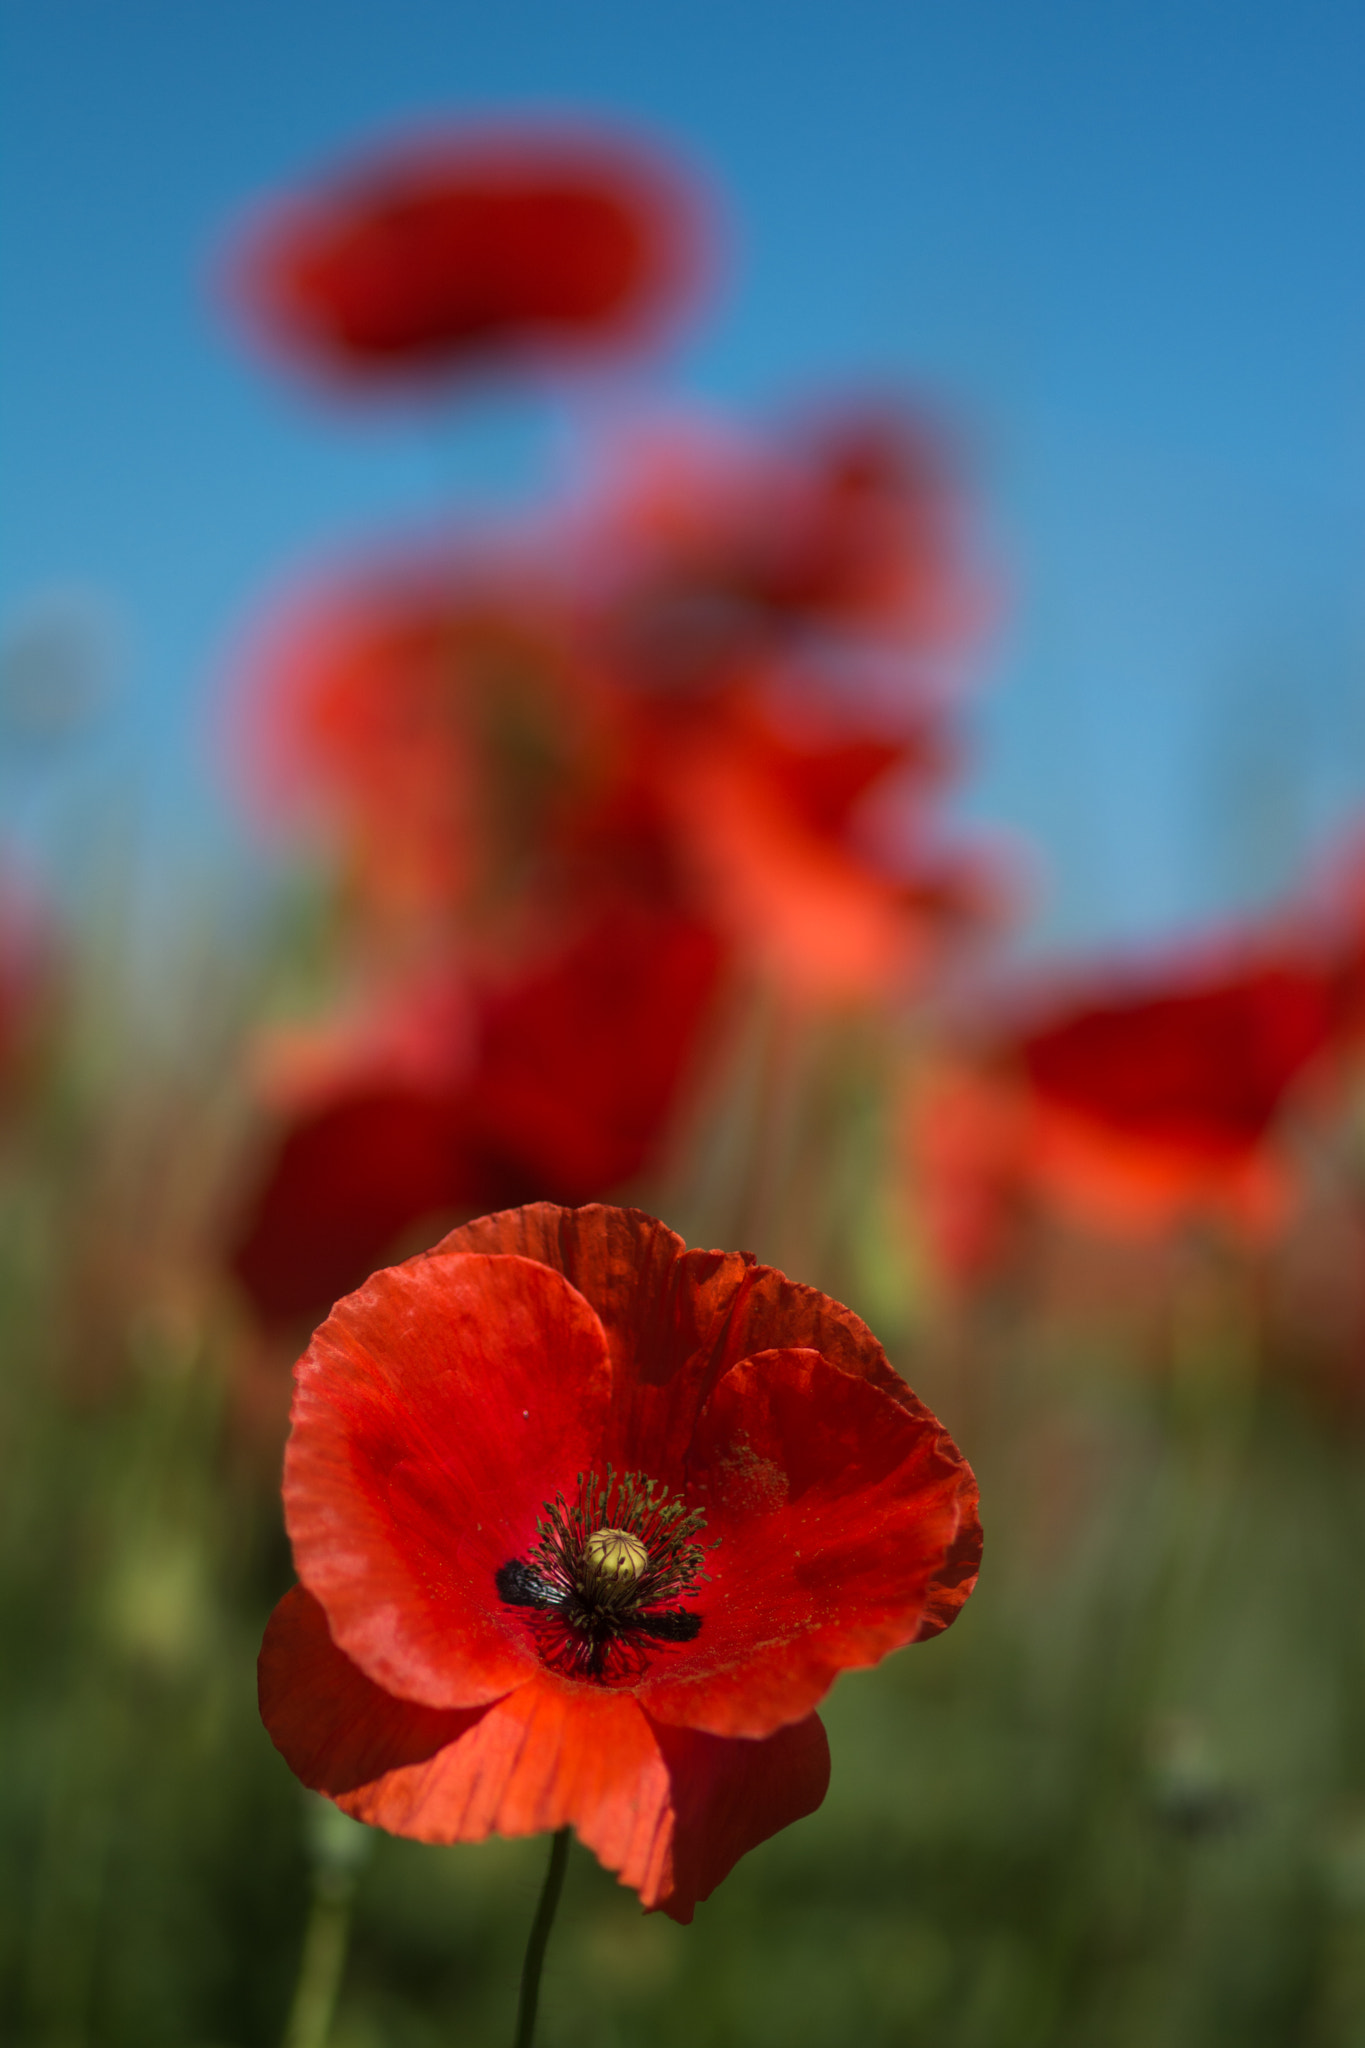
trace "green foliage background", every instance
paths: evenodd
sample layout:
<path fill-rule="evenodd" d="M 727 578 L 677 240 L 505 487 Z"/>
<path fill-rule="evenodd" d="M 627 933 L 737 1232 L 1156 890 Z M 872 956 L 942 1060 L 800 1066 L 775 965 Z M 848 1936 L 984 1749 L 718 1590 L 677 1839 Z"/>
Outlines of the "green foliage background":
<path fill-rule="evenodd" d="M 823 1811 L 750 1855 L 686 1929 L 652 1916 L 575 1847 L 544 1986 L 544 2048 L 625 2044 L 923 2044 L 923 2048 L 1349 2047 L 1365 2041 L 1365 1661 L 1360 1438 L 1346 1421 L 1258 1369 L 1255 1332 L 1216 1288 L 1160 1373 L 1152 1371 L 1121 1309 L 1068 1319 L 1022 1287 L 947 1329 L 916 1297 L 878 1191 L 874 1141 L 886 1109 L 867 1048 L 844 1043 L 806 1073 L 807 1143 L 823 1146 L 840 1227 L 824 1232 L 820 1277 L 899 1332 L 898 1362 L 959 1436 L 981 1477 L 988 1546 L 980 1589 L 948 1636 L 842 1680 L 826 1707 L 835 1774 Z M 509 2040 L 519 1959 L 546 1856 L 543 1840 L 438 1850 L 367 1834 L 300 1791 L 255 1716 L 254 1657 L 265 1615 L 292 1576 L 276 1498 L 278 1443 L 243 1430 L 237 1383 L 247 1333 L 210 1257 L 242 1129 L 234 1050 L 260 989 L 201 961 L 169 972 L 159 1041 L 140 1003 L 93 959 L 7 1128 L 0 1223 L 3 1580 L 0 1599 L 0 2035 L 18 2048 L 255 2048 L 283 2040 L 315 1889 L 336 1930 L 349 1895 L 354 1913 L 331 2048 L 422 2048 Z M 757 1232 L 759 1252 L 783 1250 L 775 1210 Z"/>

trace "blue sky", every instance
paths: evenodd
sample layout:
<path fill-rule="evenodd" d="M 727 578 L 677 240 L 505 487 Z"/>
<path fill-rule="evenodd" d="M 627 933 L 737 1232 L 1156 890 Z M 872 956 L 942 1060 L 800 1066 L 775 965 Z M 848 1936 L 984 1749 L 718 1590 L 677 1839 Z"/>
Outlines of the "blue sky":
<path fill-rule="evenodd" d="M 1207 917 L 1271 891 L 1365 798 L 1365 288 L 1365 16 L 1355 4 L 1170 4 L 1170 0 L 877 0 L 655 0 L 631 6 L 550 0 L 239 0 L 219 9 L 189 0 L 5 0 L 0 175 L 4 246 L 0 354 L 6 486 L 0 511 L 0 603 L 11 622 L 51 591 L 75 590 L 115 621 L 114 689 L 91 734 L 68 762 L 3 767 L 0 795 L 29 832 L 132 771 L 158 847 L 232 853 L 232 829 L 205 738 L 205 703 L 226 643 L 292 566 L 436 517 L 452 493 L 475 496 L 516 441 L 517 421 L 340 420 L 264 370 L 221 323 L 206 284 L 215 250 L 245 204 L 416 118 L 539 108 L 587 112 L 659 136 L 707 174 L 731 216 L 730 284 L 715 312 L 649 387 L 753 415 L 866 380 L 923 394 L 962 434 L 990 551 L 1009 596 L 987 671 L 965 813 L 1037 846 L 1043 931 L 1062 942 L 1147 934 Z"/>

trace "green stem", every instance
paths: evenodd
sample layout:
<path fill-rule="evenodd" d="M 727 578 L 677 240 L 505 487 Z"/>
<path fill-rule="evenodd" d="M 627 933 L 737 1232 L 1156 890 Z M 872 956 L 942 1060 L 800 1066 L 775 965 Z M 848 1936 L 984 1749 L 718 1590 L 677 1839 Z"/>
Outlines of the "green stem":
<path fill-rule="evenodd" d="M 283 2048 L 326 2048 L 347 1954 L 353 1885 L 348 1883 L 317 1886 L 305 1938 L 297 1984 L 284 2036 Z"/>
<path fill-rule="evenodd" d="M 544 1883 L 529 1936 L 522 1970 L 514 2048 L 532 2048 L 539 1996 L 541 1974 L 548 1941 L 561 1894 L 569 1847 L 570 1829 L 566 1826 L 554 1834 Z"/>

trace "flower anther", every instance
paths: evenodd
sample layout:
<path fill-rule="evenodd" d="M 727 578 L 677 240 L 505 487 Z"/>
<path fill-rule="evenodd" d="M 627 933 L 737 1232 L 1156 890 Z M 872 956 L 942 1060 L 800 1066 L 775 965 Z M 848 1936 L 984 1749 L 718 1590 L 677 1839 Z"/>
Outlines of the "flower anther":
<path fill-rule="evenodd" d="M 568 1676 L 612 1684 L 640 1676 L 650 1661 L 646 1644 L 693 1641 L 701 1629 L 702 1615 L 678 1604 L 706 1579 L 702 1547 L 693 1540 L 706 1518 L 640 1472 L 616 1476 L 609 1465 L 605 1481 L 580 1473 L 573 1506 L 559 1493 L 537 1520 L 538 1540 L 526 1558 L 509 1560 L 494 1576 L 505 1605 L 533 1609 L 541 1620 L 536 1635 L 545 1663 Z"/>

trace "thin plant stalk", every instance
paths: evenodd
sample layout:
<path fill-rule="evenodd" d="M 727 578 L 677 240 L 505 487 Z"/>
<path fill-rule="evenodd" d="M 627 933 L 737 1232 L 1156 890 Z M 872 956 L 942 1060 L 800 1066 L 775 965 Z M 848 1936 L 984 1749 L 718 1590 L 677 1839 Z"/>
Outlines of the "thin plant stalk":
<path fill-rule="evenodd" d="M 283 2048 L 327 2048 L 347 1958 L 353 1906 L 360 1874 L 373 1848 L 373 1832 L 345 1815 L 324 1798 L 307 1795 L 307 1836 L 313 1864 L 313 1900 L 303 1944 L 295 1990 L 283 2038 Z"/>
<path fill-rule="evenodd" d="M 283 2039 L 283 2048 L 325 2048 L 329 2037 L 348 1950 L 354 1884 L 317 1885 L 307 1928 L 295 1991 Z"/>
<path fill-rule="evenodd" d="M 514 2048 L 532 2048 L 538 2006 L 541 1975 L 549 1938 L 562 1890 L 571 1830 L 567 1826 L 553 1834 L 548 1866 L 536 1913 L 531 1927 L 522 1968 Z"/>

